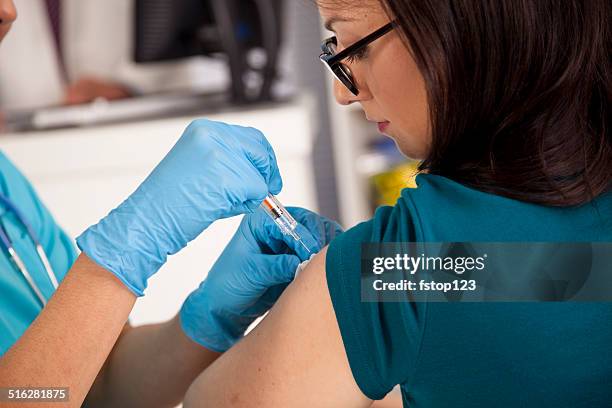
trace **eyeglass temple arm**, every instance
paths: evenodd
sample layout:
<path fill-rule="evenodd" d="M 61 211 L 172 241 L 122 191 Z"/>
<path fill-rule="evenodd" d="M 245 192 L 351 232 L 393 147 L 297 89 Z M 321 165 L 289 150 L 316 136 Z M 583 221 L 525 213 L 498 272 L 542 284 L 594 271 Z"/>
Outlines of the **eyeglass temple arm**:
<path fill-rule="evenodd" d="M 364 46 L 374 41 L 380 37 L 384 35 L 390 31 L 395 27 L 395 21 L 392 21 L 384 26 L 363 38 L 359 40 L 350 46 L 346 48 L 339 53 L 329 58 L 328 63 L 333 64 L 337 62 L 342 60 L 351 54 L 355 52 Z"/>

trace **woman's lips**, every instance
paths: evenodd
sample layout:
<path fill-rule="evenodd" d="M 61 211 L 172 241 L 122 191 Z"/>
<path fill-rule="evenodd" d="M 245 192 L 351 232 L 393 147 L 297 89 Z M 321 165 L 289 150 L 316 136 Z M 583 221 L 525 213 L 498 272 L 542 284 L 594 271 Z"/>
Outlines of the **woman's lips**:
<path fill-rule="evenodd" d="M 379 132 L 382 133 L 384 133 L 385 129 L 388 127 L 389 123 L 390 122 L 386 121 L 384 122 L 377 122 Z"/>

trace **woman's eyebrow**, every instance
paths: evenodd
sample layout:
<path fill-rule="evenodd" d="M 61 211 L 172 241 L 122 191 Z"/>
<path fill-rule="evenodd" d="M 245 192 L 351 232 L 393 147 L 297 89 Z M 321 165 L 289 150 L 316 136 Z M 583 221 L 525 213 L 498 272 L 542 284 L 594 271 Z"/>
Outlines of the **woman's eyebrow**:
<path fill-rule="evenodd" d="M 329 31 L 335 32 L 333 28 L 333 25 L 338 22 L 345 22 L 354 21 L 354 19 L 338 16 L 334 16 L 330 18 L 324 23 L 324 27 Z"/>

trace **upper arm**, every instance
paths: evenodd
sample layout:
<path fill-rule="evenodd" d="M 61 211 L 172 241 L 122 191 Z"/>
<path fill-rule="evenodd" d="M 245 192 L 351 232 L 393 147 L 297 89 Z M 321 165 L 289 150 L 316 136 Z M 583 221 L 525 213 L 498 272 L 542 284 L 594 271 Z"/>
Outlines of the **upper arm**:
<path fill-rule="evenodd" d="M 354 408 L 370 406 L 372 401 L 361 392 L 352 375 L 330 298 L 325 275 L 325 260 L 327 252 L 325 248 L 309 263 L 307 267 L 286 290 L 267 316 L 250 334 L 222 356 L 199 376 L 189 389 L 185 399 L 185 406 L 246 407 L 259 406 L 272 407 L 347 407 Z"/>

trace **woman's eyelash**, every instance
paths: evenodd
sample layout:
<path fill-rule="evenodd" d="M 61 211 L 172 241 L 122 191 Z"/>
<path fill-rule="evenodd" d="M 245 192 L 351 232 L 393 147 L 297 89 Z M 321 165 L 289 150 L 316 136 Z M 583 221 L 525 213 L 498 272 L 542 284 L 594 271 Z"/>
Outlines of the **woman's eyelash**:
<path fill-rule="evenodd" d="M 347 57 L 347 61 L 351 63 L 355 61 L 360 60 L 366 57 L 368 52 L 368 47 L 366 46 L 361 48 Z"/>

